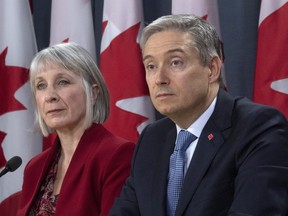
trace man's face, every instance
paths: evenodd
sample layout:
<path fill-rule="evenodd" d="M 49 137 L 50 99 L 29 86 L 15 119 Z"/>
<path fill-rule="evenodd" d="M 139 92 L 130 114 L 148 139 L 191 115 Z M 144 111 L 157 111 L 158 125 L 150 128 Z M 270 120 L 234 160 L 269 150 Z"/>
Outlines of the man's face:
<path fill-rule="evenodd" d="M 201 65 L 198 53 L 196 51 L 191 45 L 192 40 L 187 33 L 172 31 L 163 31 L 152 35 L 148 40 L 143 49 L 143 61 L 146 73 L 146 79 L 149 89 L 151 99 L 155 107 L 160 113 L 169 117 L 177 123 L 180 124 L 185 124 L 195 120 L 204 112 L 211 102 L 215 95 L 212 97 L 210 88 L 211 82 L 211 72 L 210 67 Z"/>

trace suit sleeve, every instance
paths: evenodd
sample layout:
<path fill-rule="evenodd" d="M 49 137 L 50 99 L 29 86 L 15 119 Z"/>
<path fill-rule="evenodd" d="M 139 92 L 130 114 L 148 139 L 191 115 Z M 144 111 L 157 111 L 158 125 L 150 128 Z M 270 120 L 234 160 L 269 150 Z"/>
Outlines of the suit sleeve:
<path fill-rule="evenodd" d="M 235 182 L 235 187 L 234 200 L 230 209 L 229 216 L 252 215 L 270 216 L 273 215 L 286 215 L 288 203 L 288 128 L 286 119 L 274 109 L 265 109 L 258 110 L 261 113 L 254 113 L 247 119 L 243 128 L 245 136 L 240 137 L 242 142 L 246 144 L 239 148 L 235 156 L 236 166 L 238 166 L 238 171 Z"/>

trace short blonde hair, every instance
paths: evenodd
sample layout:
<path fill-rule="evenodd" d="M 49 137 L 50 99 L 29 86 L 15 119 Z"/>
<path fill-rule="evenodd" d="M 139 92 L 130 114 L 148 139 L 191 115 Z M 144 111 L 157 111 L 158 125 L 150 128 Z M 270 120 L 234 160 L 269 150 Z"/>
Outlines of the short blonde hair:
<path fill-rule="evenodd" d="M 85 120 L 86 128 L 91 126 L 92 122 L 99 123 L 103 123 L 108 118 L 110 110 L 110 96 L 106 84 L 100 71 L 95 62 L 87 50 L 75 43 L 61 43 L 44 49 L 38 53 L 36 55 L 33 59 L 30 68 L 30 85 L 35 105 L 36 107 L 35 94 L 36 91 L 35 86 L 35 79 L 36 75 L 50 67 L 59 67 L 70 71 L 79 76 L 82 80 L 86 95 L 86 115 Z M 37 106 L 35 112 L 35 129 L 41 130 L 43 135 L 46 136 L 55 131 L 53 129 L 48 127 L 40 115 Z M 93 101 L 93 85 L 97 84 L 99 90 L 95 104 Z"/>

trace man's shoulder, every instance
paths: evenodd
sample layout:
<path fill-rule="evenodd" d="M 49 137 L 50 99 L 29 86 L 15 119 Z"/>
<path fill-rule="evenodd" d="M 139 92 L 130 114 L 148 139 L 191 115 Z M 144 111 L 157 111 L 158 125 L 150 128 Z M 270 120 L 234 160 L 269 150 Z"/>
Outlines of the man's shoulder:
<path fill-rule="evenodd" d="M 282 112 L 281 112 L 276 108 L 272 106 L 256 103 L 251 100 L 247 98 L 241 97 L 235 99 L 235 110 L 234 108 L 235 113 L 242 115 L 242 117 L 246 117 L 249 118 L 253 116 L 266 117 L 274 117 L 279 118 L 279 120 L 287 121 L 283 114 Z"/>
<path fill-rule="evenodd" d="M 152 137 L 159 137 L 164 136 L 171 131 L 175 130 L 176 133 L 176 128 L 175 124 L 172 120 L 167 117 L 162 117 L 164 118 L 159 119 L 154 122 L 150 124 L 142 131 L 141 136 L 142 138 L 145 134 L 145 137 L 149 136 Z"/>
<path fill-rule="evenodd" d="M 224 111 L 226 118 L 231 109 L 231 114 L 234 118 L 238 116 L 242 119 L 249 118 L 257 116 L 265 116 L 278 117 L 283 120 L 285 121 L 286 119 L 283 114 L 277 108 L 270 106 L 262 104 L 257 103 L 246 97 L 240 96 L 233 96 L 226 92 L 222 91 L 220 91 L 220 97 L 218 97 L 219 101 L 221 101 L 218 106 L 216 106 L 218 110 L 222 113 L 223 113 Z"/>

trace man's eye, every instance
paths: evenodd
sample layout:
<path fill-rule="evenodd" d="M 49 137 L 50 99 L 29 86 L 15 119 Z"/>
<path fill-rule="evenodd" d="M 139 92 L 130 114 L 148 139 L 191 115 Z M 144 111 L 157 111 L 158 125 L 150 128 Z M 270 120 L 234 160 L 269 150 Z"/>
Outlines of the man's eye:
<path fill-rule="evenodd" d="M 183 65 L 183 62 L 179 60 L 173 60 L 171 63 L 172 66 L 179 66 Z"/>
<path fill-rule="evenodd" d="M 155 65 L 149 64 L 147 65 L 146 66 L 146 70 L 149 71 L 153 71 L 151 70 L 155 69 Z"/>

